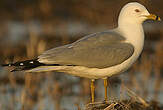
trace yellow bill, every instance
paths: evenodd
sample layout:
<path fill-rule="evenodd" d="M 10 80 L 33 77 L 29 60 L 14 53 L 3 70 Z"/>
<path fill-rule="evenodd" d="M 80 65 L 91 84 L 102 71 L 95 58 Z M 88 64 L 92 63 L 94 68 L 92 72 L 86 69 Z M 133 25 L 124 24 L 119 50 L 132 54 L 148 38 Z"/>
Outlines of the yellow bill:
<path fill-rule="evenodd" d="M 154 20 L 161 21 L 161 18 L 160 17 L 153 14 L 149 14 L 151 15 L 146 16 L 148 20 L 149 19 Z"/>

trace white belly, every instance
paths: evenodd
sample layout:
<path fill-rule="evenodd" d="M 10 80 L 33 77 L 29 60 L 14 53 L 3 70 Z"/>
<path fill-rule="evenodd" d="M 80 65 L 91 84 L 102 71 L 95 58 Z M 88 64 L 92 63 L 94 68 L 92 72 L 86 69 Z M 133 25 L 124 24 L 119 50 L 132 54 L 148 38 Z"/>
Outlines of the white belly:
<path fill-rule="evenodd" d="M 63 70 L 59 70 L 59 71 L 68 73 L 69 74 L 77 76 L 89 78 L 94 79 L 96 79 L 110 77 L 113 75 L 121 73 L 128 69 L 136 60 L 139 56 L 137 53 L 134 53 L 129 59 L 118 65 L 102 69 L 94 68 L 89 68 L 80 66 L 68 67 L 64 67 L 64 69 Z"/>

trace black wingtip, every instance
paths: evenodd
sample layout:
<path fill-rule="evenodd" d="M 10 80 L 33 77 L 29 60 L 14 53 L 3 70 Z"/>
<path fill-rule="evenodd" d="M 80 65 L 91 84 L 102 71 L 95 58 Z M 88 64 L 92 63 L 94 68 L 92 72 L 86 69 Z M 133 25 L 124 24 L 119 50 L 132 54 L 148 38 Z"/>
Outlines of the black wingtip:
<path fill-rule="evenodd" d="M 2 67 L 8 66 L 12 66 L 12 64 L 1 64 Z"/>

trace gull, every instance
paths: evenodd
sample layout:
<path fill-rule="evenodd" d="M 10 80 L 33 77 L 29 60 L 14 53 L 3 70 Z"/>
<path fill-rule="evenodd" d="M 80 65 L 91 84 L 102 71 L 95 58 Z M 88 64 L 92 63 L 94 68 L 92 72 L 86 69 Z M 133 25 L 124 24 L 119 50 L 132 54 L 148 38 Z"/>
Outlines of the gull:
<path fill-rule="evenodd" d="M 43 53 L 35 59 L 31 60 L 21 61 L 15 63 L 11 63 L 2 65 L 3 66 L 13 66 L 16 68 L 11 72 L 15 71 L 36 72 L 57 71 L 66 73 L 72 75 L 91 79 L 91 98 L 92 104 L 95 100 L 94 97 L 94 93 L 95 89 L 94 82 L 97 79 L 104 79 L 105 97 L 105 102 L 107 99 L 107 78 L 113 76 L 111 75 L 119 74 L 125 71 L 137 60 L 141 53 L 143 48 L 144 42 L 144 32 L 142 24 L 146 19 L 156 20 L 161 21 L 160 17 L 149 13 L 148 11 L 144 6 L 137 2 L 130 2 L 125 5 L 121 10 L 118 19 L 118 24 L 117 28 L 107 30 L 103 32 L 99 32 L 92 34 L 86 36 L 70 44 L 65 45 L 48 50 Z"/>

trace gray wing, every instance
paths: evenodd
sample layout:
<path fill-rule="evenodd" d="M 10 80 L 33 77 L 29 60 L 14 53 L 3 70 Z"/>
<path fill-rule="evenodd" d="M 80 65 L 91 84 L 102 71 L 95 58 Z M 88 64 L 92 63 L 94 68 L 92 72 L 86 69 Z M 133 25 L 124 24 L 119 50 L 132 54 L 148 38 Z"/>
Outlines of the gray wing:
<path fill-rule="evenodd" d="M 132 55 L 134 51 L 134 47 L 130 44 L 129 43 L 125 43 L 125 38 L 114 32 L 113 32 L 108 31 L 104 32 L 92 34 L 81 39 L 71 44 L 65 45 L 60 47 L 54 48 L 45 52 L 41 55 L 37 58 L 39 58 L 38 61 L 42 63 L 48 64 L 52 64 L 71 65 L 75 65 L 82 66 L 99 68 L 103 68 L 113 66 L 121 63 L 127 59 Z"/>

